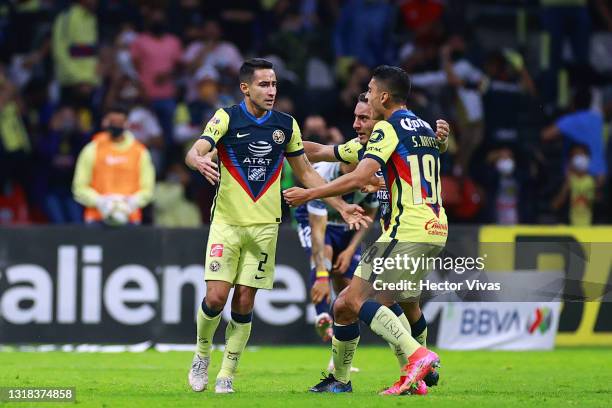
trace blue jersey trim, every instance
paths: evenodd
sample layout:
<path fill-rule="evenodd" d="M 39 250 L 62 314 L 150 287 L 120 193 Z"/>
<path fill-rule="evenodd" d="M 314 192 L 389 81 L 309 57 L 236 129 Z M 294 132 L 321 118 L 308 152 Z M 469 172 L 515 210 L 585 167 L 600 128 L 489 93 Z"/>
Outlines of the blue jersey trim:
<path fill-rule="evenodd" d="M 265 122 L 271 117 L 272 113 L 272 111 L 267 111 L 261 118 L 257 118 L 252 114 L 248 111 L 246 105 L 244 101 L 242 101 L 239 106 L 245 115 L 250 119 L 259 125 L 263 124 Z"/>
<path fill-rule="evenodd" d="M 346 164 L 350 164 L 350 163 L 342 159 L 339 153 L 339 145 L 334 145 L 333 147 L 333 151 L 335 156 L 337 160 L 338 161 Z"/>
<path fill-rule="evenodd" d="M 386 165 L 386 164 L 380 157 L 370 154 L 365 154 L 362 160 L 368 158 L 374 159 L 376 161 L 382 166 L 380 167 L 385 167 Z"/>
<path fill-rule="evenodd" d="M 211 145 L 211 150 L 213 150 L 214 149 L 216 144 L 214 140 L 209 136 L 202 136 L 199 138 L 208 141 Z"/>
<path fill-rule="evenodd" d="M 293 157 L 298 156 L 304 154 L 304 149 L 299 149 L 299 150 L 289 153 L 285 152 L 285 156 L 288 157 Z"/>

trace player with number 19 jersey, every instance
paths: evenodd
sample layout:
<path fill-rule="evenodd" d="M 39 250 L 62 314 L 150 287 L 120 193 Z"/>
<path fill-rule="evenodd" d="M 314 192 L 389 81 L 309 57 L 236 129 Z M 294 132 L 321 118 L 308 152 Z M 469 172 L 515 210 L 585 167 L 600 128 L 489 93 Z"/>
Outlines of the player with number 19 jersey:
<path fill-rule="evenodd" d="M 379 197 L 384 206 L 388 200 L 389 208 L 383 216 L 384 222 L 384 233 L 378 240 L 385 241 L 397 240 L 401 242 L 409 242 L 445 244 L 448 233 L 448 224 L 446 214 L 442 204 L 440 174 L 440 148 L 434 131 L 429 124 L 416 116 L 412 111 L 404 109 L 397 111 L 386 120 L 381 120 L 376 124 L 365 148 L 354 139 L 335 148 L 336 157 L 343 162 L 356 163 L 361 159 L 369 157 L 379 162 L 387 189 L 384 199 Z"/>
<path fill-rule="evenodd" d="M 409 110 L 403 109 L 395 112 L 386 120 L 379 121 L 375 126 L 367 144 L 363 157 L 379 161 L 387 189 L 390 208 L 389 228 L 383 234 L 382 239 L 435 244 L 445 244 L 448 233 L 448 224 L 446 214 L 442 204 L 440 174 L 439 144 L 434 131 L 429 124 L 416 116 Z"/>

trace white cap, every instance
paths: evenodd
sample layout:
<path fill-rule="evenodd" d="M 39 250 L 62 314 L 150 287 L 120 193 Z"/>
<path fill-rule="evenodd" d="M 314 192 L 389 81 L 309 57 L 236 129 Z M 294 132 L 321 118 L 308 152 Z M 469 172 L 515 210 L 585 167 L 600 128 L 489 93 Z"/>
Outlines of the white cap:
<path fill-rule="evenodd" d="M 199 82 L 200 81 L 207 80 L 218 81 L 219 79 L 219 74 L 217 70 L 213 67 L 209 65 L 204 65 L 197 70 L 194 76 L 194 79 Z"/>

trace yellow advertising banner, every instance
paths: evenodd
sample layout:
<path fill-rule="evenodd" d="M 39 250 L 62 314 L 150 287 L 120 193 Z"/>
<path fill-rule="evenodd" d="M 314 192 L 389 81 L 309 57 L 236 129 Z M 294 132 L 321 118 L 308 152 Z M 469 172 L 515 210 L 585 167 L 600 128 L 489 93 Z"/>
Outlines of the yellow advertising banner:
<path fill-rule="evenodd" d="M 565 302 L 562 309 L 558 334 L 556 340 L 556 345 L 612 345 L 612 299 L 608 293 L 612 285 L 612 226 L 580 227 L 558 226 L 483 226 L 479 232 L 479 248 L 480 256 L 486 256 L 486 268 L 488 272 L 522 270 L 528 269 L 540 271 L 565 271 L 570 285 L 576 285 L 572 290 L 581 292 L 588 301 Z M 607 302 L 602 302 L 603 295 L 607 295 Z"/>

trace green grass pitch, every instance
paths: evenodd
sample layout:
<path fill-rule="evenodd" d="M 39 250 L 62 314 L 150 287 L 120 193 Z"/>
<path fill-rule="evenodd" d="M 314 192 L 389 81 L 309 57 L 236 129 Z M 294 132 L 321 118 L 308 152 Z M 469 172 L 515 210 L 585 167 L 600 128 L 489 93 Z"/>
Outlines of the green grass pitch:
<path fill-rule="evenodd" d="M 51 352 L 47 353 L 0 352 L 0 386 L 76 386 L 77 404 L 41 403 L 17 403 L 0 405 L 21 407 L 35 406 L 158 407 L 303 407 L 398 407 L 402 406 L 459 407 L 481 408 L 486 407 L 610 407 L 612 403 L 612 348 L 564 348 L 548 352 L 458 352 L 440 351 L 442 362 L 440 385 L 432 389 L 428 396 L 380 397 L 376 392 L 396 379 L 397 364 L 389 349 L 384 347 L 360 347 L 353 363 L 362 370 L 352 376 L 354 393 L 338 395 L 315 395 L 307 393 L 306 389 L 317 382 L 322 368 L 327 366 L 329 352 L 326 346 L 313 347 L 264 347 L 247 351 L 243 356 L 235 382 L 235 395 L 216 395 L 209 389 L 201 393 L 194 393 L 188 388 L 187 373 L 192 353 L 171 352 L 120 353 L 116 354 Z M 209 373 L 213 383 L 220 364 L 221 352 L 213 351 Z"/>

